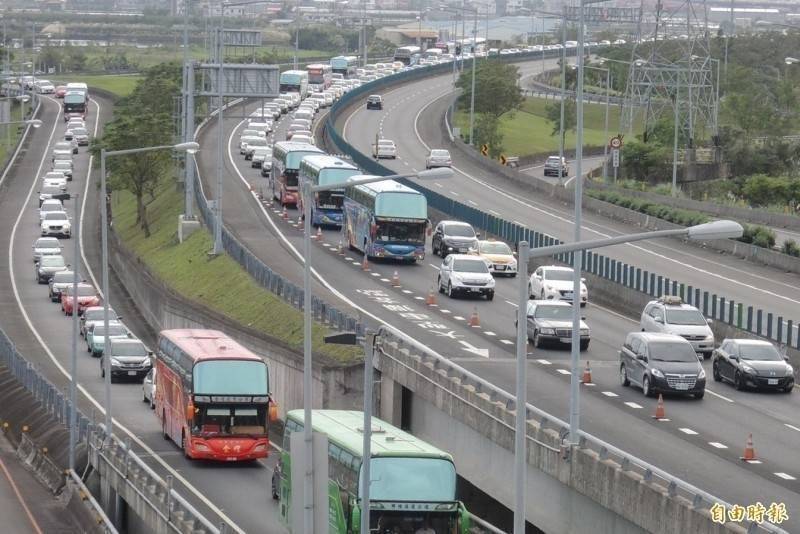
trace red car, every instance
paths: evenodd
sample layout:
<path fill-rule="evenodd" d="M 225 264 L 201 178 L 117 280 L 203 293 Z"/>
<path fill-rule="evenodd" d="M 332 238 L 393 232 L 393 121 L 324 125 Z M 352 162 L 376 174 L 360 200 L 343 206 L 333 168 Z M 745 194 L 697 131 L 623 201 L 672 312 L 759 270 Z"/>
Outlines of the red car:
<path fill-rule="evenodd" d="M 99 306 L 100 300 L 94 287 L 90 284 L 80 283 L 77 288 L 77 310 L 80 316 L 87 307 Z M 73 291 L 73 286 L 68 284 L 61 293 L 61 308 L 65 315 L 72 315 L 74 306 Z"/>
<path fill-rule="evenodd" d="M 57 86 L 54 93 L 56 98 L 64 98 L 65 94 L 66 94 L 67 90 L 66 86 L 60 85 L 61 86 Z"/>

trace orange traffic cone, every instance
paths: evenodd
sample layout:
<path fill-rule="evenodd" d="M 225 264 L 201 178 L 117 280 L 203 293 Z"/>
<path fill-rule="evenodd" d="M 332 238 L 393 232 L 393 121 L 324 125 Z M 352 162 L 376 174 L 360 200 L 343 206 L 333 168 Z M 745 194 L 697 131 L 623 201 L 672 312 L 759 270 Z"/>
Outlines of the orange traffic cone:
<path fill-rule="evenodd" d="M 665 410 L 662 393 L 659 395 L 656 408 L 655 413 L 652 417 L 655 419 L 665 419 Z"/>
<path fill-rule="evenodd" d="M 285 205 L 284 204 L 282 211 L 282 219 L 287 220 L 288 220 L 289 217 L 288 212 Z"/>
<path fill-rule="evenodd" d="M 369 271 L 370 269 L 368 259 L 366 254 L 365 254 L 362 261 L 362 270 L 365 271 Z"/>
<path fill-rule="evenodd" d="M 437 298 L 435 293 L 432 287 L 431 287 L 425 300 L 426 305 L 431 306 L 436 306 L 437 304 Z"/>
<path fill-rule="evenodd" d="M 394 287 L 400 287 L 400 279 L 399 274 L 397 270 L 395 270 L 391 279 L 391 285 Z"/>
<path fill-rule="evenodd" d="M 585 384 L 591 384 L 592 382 L 592 377 L 590 365 L 589 361 L 587 361 L 586 364 L 585 368 L 583 372 L 581 382 Z"/>
<path fill-rule="evenodd" d="M 480 322 L 477 310 L 477 307 L 474 307 L 473 311 L 468 321 L 468 325 L 471 327 L 478 327 L 480 326 Z"/>
<path fill-rule="evenodd" d="M 746 442 L 744 453 L 744 456 L 740 457 L 741 460 L 747 461 L 756 460 L 756 456 L 752 438 L 752 433 L 750 433 Z"/>

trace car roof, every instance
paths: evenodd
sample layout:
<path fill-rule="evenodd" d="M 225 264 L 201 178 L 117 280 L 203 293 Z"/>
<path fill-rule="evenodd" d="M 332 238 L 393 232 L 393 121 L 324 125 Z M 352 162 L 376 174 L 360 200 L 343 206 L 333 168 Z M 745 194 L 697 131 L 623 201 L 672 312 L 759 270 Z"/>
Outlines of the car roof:
<path fill-rule="evenodd" d="M 484 260 L 478 256 L 473 255 L 469 254 L 451 254 L 447 257 L 451 257 L 455 260 L 463 260 L 476 261 L 484 263 Z"/>
<path fill-rule="evenodd" d="M 739 345 L 748 345 L 775 346 L 771 342 L 764 340 L 753 339 L 743 338 L 730 338 L 728 339 L 724 339 L 723 342 L 733 342 Z"/>
<path fill-rule="evenodd" d="M 669 303 L 661 301 L 656 299 L 647 304 L 654 304 L 652 303 L 658 304 L 666 308 L 673 309 L 679 309 L 698 310 L 698 308 L 694 306 L 684 302 L 678 303 Z"/>
<path fill-rule="evenodd" d="M 35 241 L 35 245 L 37 243 L 46 242 L 51 243 L 49 242 L 54 242 L 58 243 L 58 239 L 54 237 L 40 237 Z"/>
<path fill-rule="evenodd" d="M 442 220 L 444 221 L 440 221 L 440 224 L 456 226 L 471 226 L 470 224 L 462 221 L 450 220 Z"/>
<path fill-rule="evenodd" d="M 546 305 L 550 306 L 567 307 L 572 307 L 572 304 L 566 301 L 560 300 L 550 300 L 530 299 L 528 304 L 533 304 L 537 306 L 541 306 Z"/>
<path fill-rule="evenodd" d="M 633 332 L 631 334 L 641 338 L 642 339 L 648 341 L 669 341 L 685 343 L 689 343 L 686 339 L 679 335 L 657 332 Z"/>
<path fill-rule="evenodd" d="M 542 269 L 546 270 L 561 271 L 570 271 L 574 270 L 570 267 L 561 266 L 553 265 L 550 265 L 546 266 L 542 266 Z"/>

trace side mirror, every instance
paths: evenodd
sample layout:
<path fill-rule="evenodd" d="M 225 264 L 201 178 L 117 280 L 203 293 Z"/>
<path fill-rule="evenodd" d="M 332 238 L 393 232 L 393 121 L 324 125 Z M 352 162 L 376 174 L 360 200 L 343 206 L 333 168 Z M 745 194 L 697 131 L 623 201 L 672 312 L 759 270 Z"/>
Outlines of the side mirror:
<path fill-rule="evenodd" d="M 586 320 L 586 316 L 581 316 L 581 320 L 584 321 Z"/>
<path fill-rule="evenodd" d="M 713 324 L 713 320 L 709 318 L 707 318 L 706 321 L 708 325 L 712 325 Z"/>
<path fill-rule="evenodd" d="M 698 361 L 704 361 L 704 357 L 703 355 L 698 353 L 699 354 L 696 354 Z"/>
<path fill-rule="evenodd" d="M 476 238 L 480 238 L 481 235 L 480 232 L 476 232 L 475 234 Z"/>
<path fill-rule="evenodd" d="M 587 282 L 586 281 L 586 278 L 583 278 L 582 276 L 581 281 L 583 283 Z"/>
<path fill-rule="evenodd" d="M 657 323 L 663 324 L 664 321 L 662 317 L 655 317 L 654 320 Z"/>
<path fill-rule="evenodd" d="M 636 354 L 636 359 L 642 361 L 646 361 L 646 357 L 642 354 Z"/>
<path fill-rule="evenodd" d="M 738 362 L 739 361 L 739 357 L 738 356 L 730 355 L 729 358 L 730 360 Z"/>
<path fill-rule="evenodd" d="M 148 356 L 153 357 L 151 356 L 155 356 L 154 355 L 153 351 L 147 351 Z"/>
<path fill-rule="evenodd" d="M 271 403 L 268 409 L 269 415 L 269 421 L 273 423 L 277 421 L 278 419 L 278 409 L 277 404 Z"/>

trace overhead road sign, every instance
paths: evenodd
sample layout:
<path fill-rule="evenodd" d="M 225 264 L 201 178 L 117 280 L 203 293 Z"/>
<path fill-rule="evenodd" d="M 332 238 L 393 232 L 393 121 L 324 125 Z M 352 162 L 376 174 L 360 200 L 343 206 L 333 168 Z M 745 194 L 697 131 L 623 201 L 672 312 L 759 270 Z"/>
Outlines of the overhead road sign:
<path fill-rule="evenodd" d="M 272 98 L 279 96 L 279 67 L 275 65 L 241 64 L 233 64 L 225 63 L 223 67 L 223 84 L 222 91 L 225 97 L 249 97 Z M 218 84 L 219 64 L 201 64 L 194 68 L 204 71 L 206 83 L 198 94 L 202 96 L 219 96 L 220 88 Z"/>
<path fill-rule="evenodd" d="M 595 7 L 583 6 L 585 23 L 637 23 L 641 17 L 641 8 Z M 567 20 L 575 21 L 579 19 L 579 6 L 564 6 L 564 12 Z"/>

